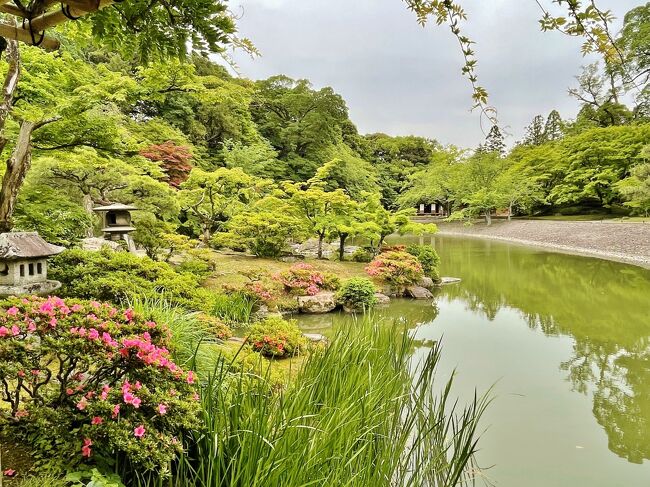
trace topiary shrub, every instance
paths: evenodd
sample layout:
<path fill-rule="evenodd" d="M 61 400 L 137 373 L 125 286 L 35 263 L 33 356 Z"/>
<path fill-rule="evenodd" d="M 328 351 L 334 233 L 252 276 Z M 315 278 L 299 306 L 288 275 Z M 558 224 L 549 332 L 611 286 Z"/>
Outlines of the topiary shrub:
<path fill-rule="evenodd" d="M 371 262 L 374 256 L 373 252 L 371 250 L 364 248 L 358 248 L 353 252 L 351 256 L 351 260 L 355 262 L 360 262 L 367 263 Z"/>
<path fill-rule="evenodd" d="M 0 427 L 9 438 L 30 448 L 39 467 L 55 472 L 73 468 L 82 463 L 104 465 L 118 461 L 142 472 L 154 469 L 163 471 L 182 449 L 182 435 L 197 427 L 198 399 L 193 372 L 185 372 L 173 362 L 168 351 L 169 333 L 167 328 L 142 318 L 129 309 L 120 310 L 107 303 L 32 297 L 27 299 L 14 298 L 0 303 L 0 382 L 6 386 L 1 398 L 8 406 L 0 409 Z"/>
<path fill-rule="evenodd" d="M 392 287 L 398 290 L 410 285 L 415 284 L 423 277 L 424 273 L 421 265 L 416 257 L 404 251 L 395 251 L 391 250 L 380 254 L 366 267 L 366 272 L 372 277 L 374 277 L 388 284 Z"/>
<path fill-rule="evenodd" d="M 324 290 L 337 290 L 341 282 L 335 274 L 328 272 L 322 272 L 315 269 L 313 265 L 305 263 L 299 263 L 291 266 L 291 268 L 275 275 L 274 278 L 282 283 L 286 292 L 296 295 L 314 295 Z"/>
<path fill-rule="evenodd" d="M 344 281 L 337 293 L 337 301 L 347 309 L 352 310 L 366 310 L 372 308 L 377 302 L 375 286 L 370 279 L 359 277 L 355 277 Z"/>
<path fill-rule="evenodd" d="M 421 265 L 425 276 L 429 277 L 436 281 L 440 280 L 438 269 L 440 262 L 440 258 L 433 247 L 425 245 L 411 245 L 406 248 L 406 251 L 417 258 Z"/>
<path fill-rule="evenodd" d="M 251 327 L 249 335 L 246 340 L 251 346 L 256 351 L 267 357 L 283 358 L 297 355 L 306 345 L 306 341 L 297 325 L 295 321 L 288 321 L 281 318 L 272 317 L 256 324 Z"/>
<path fill-rule="evenodd" d="M 233 333 L 230 327 L 224 323 L 224 322 L 217 318 L 204 313 L 200 313 L 197 315 L 197 319 L 202 327 L 204 327 L 209 334 L 221 340 L 226 340 L 233 336 Z"/>

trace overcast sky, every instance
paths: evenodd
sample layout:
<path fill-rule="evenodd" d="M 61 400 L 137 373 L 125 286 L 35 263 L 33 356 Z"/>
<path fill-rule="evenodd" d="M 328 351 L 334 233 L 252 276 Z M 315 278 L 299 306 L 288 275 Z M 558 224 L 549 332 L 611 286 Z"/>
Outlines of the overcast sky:
<path fill-rule="evenodd" d="M 231 9 L 243 14 L 238 23 L 241 35 L 250 38 L 263 55 L 253 60 L 241 53 L 234 54 L 241 75 L 256 80 L 279 74 L 311 80 L 315 87 L 330 86 L 347 100 L 351 118 L 361 133 L 382 132 L 393 135 L 415 134 L 466 147 L 475 147 L 484 137 L 477 112 L 470 112 L 471 94 L 469 84 L 461 75 L 462 57 L 457 42 L 445 26 L 430 25 L 422 29 L 401 0 L 230 0 Z M 580 55 L 580 40 L 557 33 L 542 33 L 539 29 L 540 10 L 534 0 L 461 0 L 470 18 L 463 29 L 476 42 L 479 82 L 490 92 L 490 101 L 498 110 L 500 124 L 510 132 L 509 144 L 520 138 L 525 127 L 536 114 L 546 114 L 554 108 L 565 118 L 575 117 L 578 104 L 567 95 L 567 88 L 575 83 L 573 78 L 590 59 Z M 643 2 L 639 0 L 598 0 L 600 8 L 610 8 L 618 18 L 617 30 L 625 12 Z M 551 0 L 541 0 L 550 6 Z"/>

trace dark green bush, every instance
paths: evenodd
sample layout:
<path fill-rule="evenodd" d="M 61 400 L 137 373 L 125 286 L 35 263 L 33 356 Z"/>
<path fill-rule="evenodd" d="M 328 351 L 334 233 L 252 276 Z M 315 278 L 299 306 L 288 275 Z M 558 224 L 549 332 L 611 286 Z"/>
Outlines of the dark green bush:
<path fill-rule="evenodd" d="M 205 301 L 200 289 L 200 279 L 192 273 L 175 271 L 169 264 L 154 261 L 147 257 L 141 257 L 125 252 L 118 252 L 106 249 L 96 252 L 73 249 L 64 252 L 53 259 L 49 270 L 51 278 L 61 281 L 62 287 L 59 293 L 61 296 L 109 301 L 120 303 L 136 296 L 150 298 L 164 296 L 166 300 L 173 304 L 179 304 L 190 308 L 203 309 Z"/>
<path fill-rule="evenodd" d="M 372 308 L 377 302 L 375 286 L 370 279 L 362 277 L 355 277 L 344 281 L 337 293 L 337 301 L 346 308 L 353 310 L 364 310 Z"/>
<path fill-rule="evenodd" d="M 429 277 L 436 281 L 440 279 L 438 269 L 440 263 L 440 259 L 437 253 L 433 247 L 425 245 L 410 245 L 405 249 L 408 253 L 416 257 L 420 263 L 425 276 Z"/>

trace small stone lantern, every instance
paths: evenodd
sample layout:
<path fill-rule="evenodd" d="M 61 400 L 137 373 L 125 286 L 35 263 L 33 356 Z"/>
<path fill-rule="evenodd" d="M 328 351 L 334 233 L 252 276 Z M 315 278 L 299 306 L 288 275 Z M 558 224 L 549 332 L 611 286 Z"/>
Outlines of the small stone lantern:
<path fill-rule="evenodd" d="M 92 210 L 101 214 L 102 220 L 102 231 L 106 240 L 115 241 L 115 242 L 124 241 L 129 251 L 134 252 L 135 246 L 129 234 L 135 230 L 131 223 L 131 216 L 130 211 L 137 210 L 136 207 L 119 203 L 115 203 L 110 205 L 96 207 Z"/>
<path fill-rule="evenodd" d="M 66 248 L 50 244 L 43 239 L 35 232 L 11 232 L 0 234 L 0 295 L 48 294 L 62 286 L 60 282 L 47 279 L 47 258 L 62 252 Z"/>

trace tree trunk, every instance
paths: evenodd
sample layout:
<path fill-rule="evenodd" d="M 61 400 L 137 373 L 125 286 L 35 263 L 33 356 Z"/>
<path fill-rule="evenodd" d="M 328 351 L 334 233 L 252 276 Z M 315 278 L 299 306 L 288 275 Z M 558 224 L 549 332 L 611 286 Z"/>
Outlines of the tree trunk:
<path fill-rule="evenodd" d="M 90 194 L 84 194 L 83 199 L 83 206 L 85 210 L 89 215 L 92 223 L 94 215 L 93 208 L 94 206 L 92 198 Z M 94 236 L 93 225 L 92 225 L 86 229 L 86 237 L 90 238 Z"/>
<path fill-rule="evenodd" d="M 323 246 L 324 234 L 318 234 L 318 239 L 317 256 L 318 260 L 323 258 Z"/>
<path fill-rule="evenodd" d="M 13 107 L 13 96 L 20 78 L 21 70 L 20 55 L 17 41 L 13 40 L 7 40 L 7 47 L 5 52 L 8 68 L 3 85 L 2 98 L 0 101 L 0 153 L 6 145 L 7 141 L 4 134 L 4 129 L 6 121 Z"/>
<path fill-rule="evenodd" d="M 348 234 L 339 234 L 339 259 L 341 262 L 344 261 L 345 245 L 346 240 L 348 236 Z"/>
<path fill-rule="evenodd" d="M 209 246 L 209 243 L 211 236 L 210 230 L 208 226 L 207 225 L 203 226 L 202 235 L 202 237 L 203 241 L 206 246 Z"/>
<path fill-rule="evenodd" d="M 486 210 L 484 214 L 485 216 L 486 223 L 489 227 L 491 224 L 491 210 Z"/>
<path fill-rule="evenodd" d="M 26 174 L 31 164 L 31 134 L 38 125 L 32 122 L 23 121 L 21 124 L 16 145 L 11 156 L 6 163 L 7 168 L 2 181 L 2 186 L 0 192 L 0 232 L 8 232 L 13 228 L 12 218 L 18 191 L 22 185 Z"/>
<path fill-rule="evenodd" d="M 512 216 L 512 212 L 513 204 L 511 203 L 509 204 L 508 213 L 508 221 L 510 221 Z"/>

